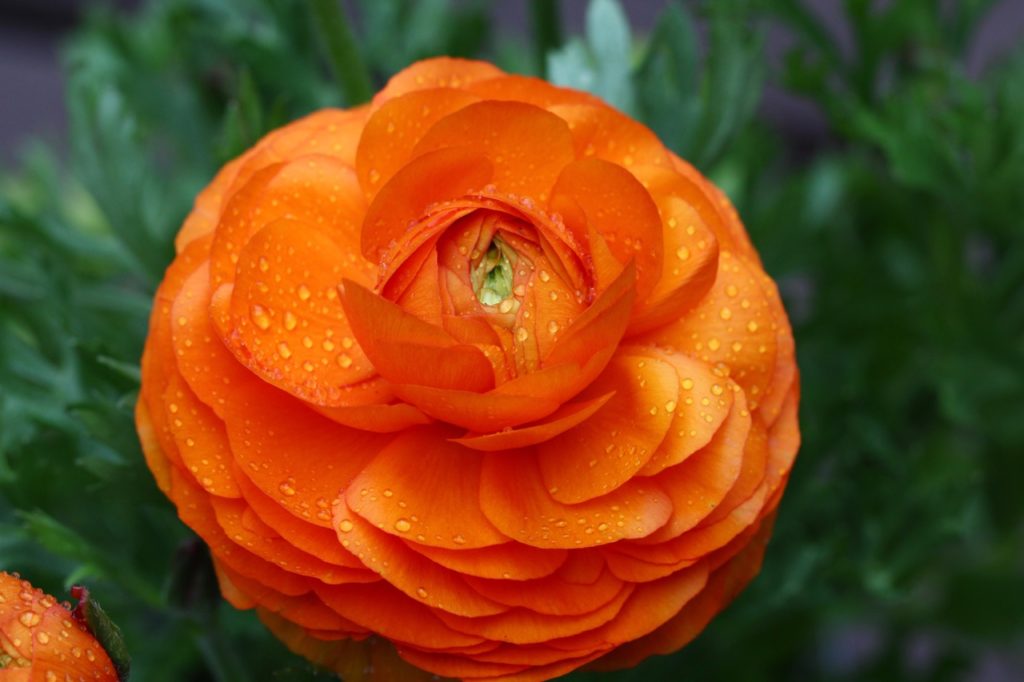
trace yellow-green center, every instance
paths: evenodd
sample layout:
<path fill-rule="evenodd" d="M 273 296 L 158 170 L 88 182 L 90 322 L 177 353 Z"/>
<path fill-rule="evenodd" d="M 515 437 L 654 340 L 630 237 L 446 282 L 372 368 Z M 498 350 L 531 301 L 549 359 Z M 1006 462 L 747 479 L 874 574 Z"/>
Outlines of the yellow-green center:
<path fill-rule="evenodd" d="M 507 298 L 512 295 L 515 263 L 517 256 L 515 252 L 496 235 L 492 241 L 487 251 L 473 269 L 471 273 L 471 281 L 474 292 L 481 303 L 490 306 L 497 305 Z"/>

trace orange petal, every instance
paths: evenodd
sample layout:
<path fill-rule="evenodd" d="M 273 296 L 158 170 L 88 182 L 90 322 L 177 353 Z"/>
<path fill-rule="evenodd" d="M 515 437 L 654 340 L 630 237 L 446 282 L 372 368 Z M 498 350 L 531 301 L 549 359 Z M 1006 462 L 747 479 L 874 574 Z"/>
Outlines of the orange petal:
<path fill-rule="evenodd" d="M 576 154 L 580 158 L 594 158 L 608 161 L 627 168 L 641 164 L 652 164 L 671 168 L 672 162 L 670 154 L 653 132 L 635 120 L 602 103 L 592 103 L 554 104 L 548 107 L 550 111 L 567 122 L 572 131 Z"/>
<path fill-rule="evenodd" d="M 329 238 L 310 226 L 288 220 L 281 220 L 266 227 L 254 236 L 240 253 L 234 290 L 231 299 L 231 334 L 229 342 L 239 360 L 267 381 L 313 403 L 337 405 L 345 402 L 345 386 L 357 384 L 373 376 L 375 371 L 360 346 L 354 343 L 353 332 L 337 294 L 337 283 L 343 272 L 339 265 L 346 256 Z"/>
<path fill-rule="evenodd" d="M 606 549 L 605 556 L 608 568 L 614 575 L 622 580 L 632 583 L 650 582 L 664 578 L 695 564 L 698 560 L 684 559 L 668 564 L 663 564 L 648 562 L 630 554 L 619 552 L 613 546 Z"/>
<path fill-rule="evenodd" d="M 759 571 L 768 538 L 768 532 L 760 532 L 744 551 L 729 563 L 713 572 L 707 582 L 706 587 L 671 619 L 651 634 L 620 646 L 594 666 L 598 669 L 607 670 L 631 667 L 651 655 L 672 653 L 688 643 L 699 634 L 715 615 L 731 601 Z"/>
<path fill-rule="evenodd" d="M 586 421 L 605 405 L 616 393 L 612 391 L 594 398 L 567 403 L 546 418 L 542 422 L 488 434 L 463 436 L 452 441 L 470 448 L 487 452 L 493 452 L 524 447 L 546 441 Z"/>
<path fill-rule="evenodd" d="M 631 263 L 625 267 L 617 279 L 598 295 L 592 304 L 565 332 L 544 361 L 546 367 L 567 363 L 582 364 L 581 359 L 606 356 L 598 371 L 603 369 L 624 333 L 635 297 L 635 266 Z"/>
<path fill-rule="evenodd" d="M 218 496 L 236 498 L 241 495 L 233 475 L 234 462 L 224 425 L 207 406 L 200 402 L 181 377 L 173 374 L 164 395 L 164 403 L 167 421 L 174 436 L 183 464 L 206 491 Z"/>
<path fill-rule="evenodd" d="M 441 329 L 425 322 L 354 282 L 345 281 L 342 299 L 354 334 L 368 354 L 374 366 L 387 380 L 402 384 L 408 383 L 457 390 L 482 391 L 494 387 L 493 367 L 482 352 L 473 346 L 458 343 Z"/>
<path fill-rule="evenodd" d="M 604 105 L 597 97 L 581 91 L 555 86 L 537 78 L 518 75 L 502 75 L 497 77 L 474 82 L 467 86 L 466 90 L 486 100 L 511 101 L 524 102 L 547 109 L 555 105 L 574 104 Z"/>
<path fill-rule="evenodd" d="M 445 116 L 481 99 L 465 91 L 446 88 L 435 88 L 414 91 L 387 101 L 374 111 L 363 130 L 356 155 L 356 168 L 359 180 L 367 199 L 371 199 L 376 193 L 412 156 L 412 150 L 431 126 Z"/>
<path fill-rule="evenodd" d="M 315 556 L 299 549 L 258 520 L 244 501 L 212 497 L 210 501 L 218 523 L 229 538 L 255 555 L 291 573 L 318 579 L 330 584 L 353 582 L 366 582 L 369 578 L 362 569 L 349 569 L 325 562 Z"/>
<path fill-rule="evenodd" d="M 491 163 L 476 150 L 464 147 L 437 150 L 418 157 L 406 164 L 380 189 L 367 209 L 362 227 L 361 250 L 367 258 L 387 266 L 386 257 L 403 239 L 407 239 L 410 226 L 423 217 L 428 207 L 440 201 L 448 201 L 484 187 L 490 180 L 494 172 Z"/>
<path fill-rule="evenodd" d="M 706 294 L 714 282 L 717 272 L 719 256 L 718 242 L 714 232 L 704 221 L 695 204 L 708 201 L 701 188 L 670 169 L 654 166 L 642 166 L 631 169 L 656 202 L 662 222 L 663 246 L 660 278 L 647 299 L 639 304 L 628 334 L 635 334 L 651 330 L 677 320 L 694 307 Z"/>
<path fill-rule="evenodd" d="M 431 88 L 462 88 L 477 82 L 506 75 L 500 69 L 486 62 L 447 57 L 437 57 L 419 61 L 394 75 L 387 84 L 374 98 L 374 104 L 378 105 L 408 92 Z"/>
<path fill-rule="evenodd" d="M 742 450 L 742 465 L 739 475 L 726 494 L 706 517 L 700 522 L 700 526 L 707 526 L 723 520 L 735 509 L 754 495 L 766 480 L 765 476 L 768 458 L 767 432 L 759 417 L 755 415 L 745 442 L 741 445 L 737 444 Z M 740 397 L 737 396 L 737 405 Z"/>
<path fill-rule="evenodd" d="M 327 562 L 352 569 L 364 569 L 364 565 L 358 559 L 339 544 L 333 529 L 313 524 L 288 511 L 264 493 L 243 475 L 239 475 L 238 483 L 245 499 L 256 516 L 265 524 L 296 547 Z"/>
<path fill-rule="evenodd" d="M 494 166 L 492 182 L 499 191 L 544 202 L 562 169 L 574 159 L 571 134 L 565 122 L 541 108 L 521 102 L 483 101 L 466 106 L 438 121 L 417 144 L 412 156 L 452 147 L 470 148 L 485 156 Z"/>
<path fill-rule="evenodd" d="M 679 378 L 673 366 L 641 352 L 633 352 L 627 347 L 619 350 L 606 369 L 585 392 L 584 396 L 616 391 L 614 397 L 591 418 L 575 428 L 537 446 L 537 457 L 545 485 L 555 499 L 566 504 L 584 502 L 612 491 L 631 479 L 647 462 L 659 446 L 673 421 L 673 414 L 664 407 L 679 397 Z"/>
<path fill-rule="evenodd" d="M 346 502 L 353 511 L 385 532 L 426 545 L 451 549 L 476 548 L 505 543 L 508 539 L 495 529 L 480 510 L 478 499 L 483 455 L 447 441 L 448 433 L 438 429 L 416 429 L 399 435 L 371 461 L 346 487 Z"/>
<path fill-rule="evenodd" d="M 304 226 L 299 233 L 304 237 L 315 230 L 334 243 L 344 255 L 332 265 L 341 268 L 342 276 L 369 282 L 375 273 L 373 265 L 359 256 L 360 226 L 366 209 L 364 198 L 353 169 L 334 158 L 320 155 L 309 155 L 270 166 L 254 174 L 228 201 L 215 234 L 211 254 L 212 290 L 234 281 L 236 265 L 250 239 L 264 227 L 282 219 L 288 219 Z M 266 285 L 275 284 L 274 275 L 282 275 L 287 265 L 275 273 L 266 273 Z M 295 261 L 288 264 L 297 270 Z"/>
<path fill-rule="evenodd" d="M 344 499 L 339 497 L 334 506 L 335 526 L 339 542 L 363 561 L 369 569 L 379 574 L 389 583 L 410 597 L 430 607 L 463 616 L 474 617 L 493 615 L 506 611 L 508 607 L 479 593 L 458 574 L 435 563 L 412 550 L 401 540 L 377 529 L 349 510 Z"/>
<path fill-rule="evenodd" d="M 751 417 L 741 393 L 738 393 L 728 416 L 709 444 L 681 463 L 667 468 L 659 473 L 655 478 L 673 501 L 674 513 L 667 524 L 642 542 L 658 542 L 673 538 L 692 528 L 723 505 L 724 499 L 737 482 L 744 467 L 749 435 L 751 431 Z M 763 477 L 763 455 L 760 468 Z M 759 468 L 751 464 L 748 469 Z"/>
<path fill-rule="evenodd" d="M 726 195 L 691 165 L 673 154 L 672 163 L 675 170 L 689 181 L 695 188 L 694 200 L 692 204 L 704 221 L 714 231 L 722 250 L 734 251 L 737 255 L 761 268 L 761 262 L 734 208 Z"/>
<path fill-rule="evenodd" d="M 437 616 L 451 628 L 491 640 L 516 644 L 531 644 L 574 635 L 599 627 L 616 617 L 633 590 L 632 586 L 624 585 L 616 597 L 598 609 L 585 614 L 564 617 L 541 614 L 526 609 L 518 608 L 498 615 L 479 618 L 467 618 L 439 612 Z"/>
<path fill-rule="evenodd" d="M 482 637 L 463 633 L 449 627 L 439 619 L 433 610 L 410 598 L 385 581 L 373 584 L 348 586 L 342 585 L 337 586 L 317 585 L 316 592 L 323 602 L 343 617 L 391 640 L 408 643 L 425 649 L 442 649 L 475 645 L 484 641 Z"/>
<path fill-rule="evenodd" d="M 550 549 L 543 550 L 511 542 L 499 545 L 472 549 L 448 549 L 429 546 L 407 541 L 409 547 L 436 563 L 463 575 L 484 578 L 522 581 L 546 577 L 552 574 L 566 561 L 567 551 Z"/>
<path fill-rule="evenodd" d="M 586 235 L 591 229 L 603 237 L 612 255 L 622 264 L 633 261 L 636 268 L 635 286 L 638 300 L 644 300 L 653 289 L 661 274 L 663 237 L 661 220 L 657 208 L 651 196 L 635 177 L 620 166 L 598 159 L 580 159 L 565 166 L 551 192 L 550 209 L 564 214 L 567 226 L 578 236 Z M 576 207 L 582 211 L 587 224 L 579 226 Z"/>
<path fill-rule="evenodd" d="M 404 403 L 386 404 L 379 404 L 330 407 L 312 406 L 320 413 L 345 426 L 380 433 L 391 433 L 430 423 L 431 419 L 413 406 Z"/>
<path fill-rule="evenodd" d="M 372 459 L 389 440 L 388 436 L 343 427 L 317 414 L 297 401 L 283 396 L 269 386 L 255 382 L 238 391 L 227 406 L 226 423 L 233 452 L 240 469 L 263 492 L 289 511 L 313 524 L 331 527 L 331 502 Z"/>
<path fill-rule="evenodd" d="M 565 581 L 558 574 L 537 580 L 525 581 L 495 580 L 468 578 L 468 583 L 481 594 L 495 601 L 511 607 L 522 607 L 538 613 L 556 616 L 580 615 L 592 612 L 606 605 L 618 596 L 625 583 L 607 571 L 603 571 L 599 579 L 591 584 L 576 584 Z"/>
<path fill-rule="evenodd" d="M 213 556 L 240 574 L 251 579 L 280 594 L 296 596 L 308 593 L 312 584 L 318 582 L 281 569 L 275 565 L 253 554 L 231 540 L 217 522 L 208 494 L 175 468 L 172 472 L 172 498 L 177 507 L 181 520 L 199 535 L 209 546 Z"/>
<path fill-rule="evenodd" d="M 675 367 L 680 383 L 679 395 L 664 405 L 666 410 L 674 414 L 673 422 L 659 448 L 638 473 L 643 476 L 654 475 L 666 468 L 681 463 L 708 443 L 724 422 L 733 404 L 734 394 L 727 379 L 719 376 L 705 364 L 680 354 L 648 349 L 647 352 Z"/>
<path fill-rule="evenodd" d="M 708 568 L 705 562 L 680 571 L 671 576 L 652 582 L 637 585 L 617 617 L 596 631 L 584 633 L 572 638 L 550 642 L 552 646 L 569 650 L 590 649 L 600 644 L 617 645 L 634 640 L 650 633 L 672 618 L 705 587 L 708 579 Z"/>
<path fill-rule="evenodd" d="M 210 319 L 209 308 L 211 298 L 209 268 L 205 265 L 192 274 L 185 282 L 167 315 L 168 323 L 172 320 L 173 346 L 172 364 L 176 359 L 178 370 L 198 399 L 211 408 L 217 417 L 223 419 L 227 403 L 239 388 L 257 380 L 235 358 L 222 342 Z M 144 377 L 143 387 L 153 385 Z"/>
<path fill-rule="evenodd" d="M 655 484 L 630 481 L 609 494 L 577 505 L 565 505 L 553 499 L 543 481 L 535 454 L 527 450 L 485 455 L 480 488 L 480 500 L 487 518 L 500 530 L 514 540 L 539 548 L 575 548 L 605 544 L 627 538 L 645 537 L 663 525 L 671 515 L 671 504 L 667 495 Z"/>
<path fill-rule="evenodd" d="M 722 251 L 716 283 L 699 305 L 678 321 L 634 338 L 635 342 L 648 343 L 687 354 L 711 365 L 721 364 L 728 368 L 730 378 L 744 389 L 751 411 L 755 411 L 771 382 L 776 366 L 776 323 L 771 304 L 760 285 L 760 276 L 752 267 L 730 252 Z"/>

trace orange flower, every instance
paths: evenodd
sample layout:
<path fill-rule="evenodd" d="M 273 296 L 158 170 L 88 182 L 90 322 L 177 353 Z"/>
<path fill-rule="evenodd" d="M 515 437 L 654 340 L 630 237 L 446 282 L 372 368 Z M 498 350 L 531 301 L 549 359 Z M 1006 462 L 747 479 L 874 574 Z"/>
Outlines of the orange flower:
<path fill-rule="evenodd" d="M 416 678 L 416 669 L 469 680 L 546 680 L 596 660 L 598 666 L 630 665 L 647 655 L 675 650 L 691 639 L 756 574 L 798 443 L 798 385 L 791 331 L 777 293 L 727 198 L 641 125 L 588 95 L 502 72 L 485 63 L 435 58 L 398 73 L 367 107 L 321 111 L 272 133 L 222 170 L 201 195 L 176 240 L 178 254 L 156 296 L 136 417 L 149 466 L 185 522 L 210 544 L 225 597 L 239 608 L 256 608 L 269 627 L 293 649 L 356 680 Z"/>
<path fill-rule="evenodd" d="M 0 572 L 0 682 L 118 682 L 118 676 L 108 655 L 84 626 L 76 620 L 65 606 L 57 603 L 55 599 L 15 575 Z"/>

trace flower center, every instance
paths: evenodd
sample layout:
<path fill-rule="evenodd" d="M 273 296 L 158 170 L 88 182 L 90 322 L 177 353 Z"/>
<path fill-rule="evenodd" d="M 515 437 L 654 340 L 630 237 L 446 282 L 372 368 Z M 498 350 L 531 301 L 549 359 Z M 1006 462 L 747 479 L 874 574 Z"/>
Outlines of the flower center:
<path fill-rule="evenodd" d="M 477 298 L 482 304 L 490 306 L 497 305 L 512 295 L 514 284 L 514 269 L 517 259 L 517 254 L 498 236 L 494 236 L 486 252 L 480 260 L 471 271 L 471 282 L 473 290 Z"/>

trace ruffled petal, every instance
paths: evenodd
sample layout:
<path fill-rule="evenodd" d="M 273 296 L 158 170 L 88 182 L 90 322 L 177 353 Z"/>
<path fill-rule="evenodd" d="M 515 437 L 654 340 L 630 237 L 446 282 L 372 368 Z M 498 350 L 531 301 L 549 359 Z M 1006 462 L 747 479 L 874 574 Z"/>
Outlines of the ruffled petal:
<path fill-rule="evenodd" d="M 346 503 L 351 510 L 385 532 L 420 544 L 451 549 L 478 548 L 505 543 L 508 539 L 487 520 L 478 502 L 483 455 L 448 441 L 442 429 L 418 429 L 401 434 L 369 462 L 346 488 Z"/>
<path fill-rule="evenodd" d="M 480 501 L 487 518 L 503 533 L 516 541 L 539 548 L 580 548 L 615 542 L 622 539 L 643 537 L 663 526 L 672 514 L 671 501 L 656 483 L 629 481 L 607 495 L 574 505 L 565 505 L 555 500 L 544 483 L 535 454 L 527 450 L 485 455 L 480 488 Z"/>

